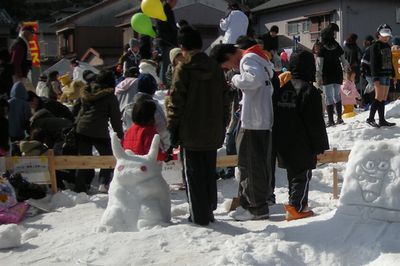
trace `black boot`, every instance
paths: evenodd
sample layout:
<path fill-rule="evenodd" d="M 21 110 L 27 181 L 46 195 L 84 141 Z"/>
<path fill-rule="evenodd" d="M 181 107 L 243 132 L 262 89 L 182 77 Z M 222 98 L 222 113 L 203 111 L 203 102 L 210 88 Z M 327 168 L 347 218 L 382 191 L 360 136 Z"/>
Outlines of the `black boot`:
<path fill-rule="evenodd" d="M 375 99 L 372 103 L 370 108 L 370 112 L 369 117 L 366 121 L 367 123 L 373 127 L 379 128 L 380 126 L 376 123 L 374 118 L 375 116 L 375 114 L 379 106 L 380 103 L 381 102 Z"/>
<path fill-rule="evenodd" d="M 342 104 L 343 103 L 339 102 L 337 103 L 336 104 L 337 120 L 337 124 L 342 124 L 345 122 L 342 119 Z"/>
<path fill-rule="evenodd" d="M 384 116 L 385 110 L 385 106 L 384 101 L 380 101 L 382 102 L 379 102 L 378 110 L 379 120 L 379 126 L 382 127 L 389 127 L 397 125 L 395 124 L 397 123 L 392 123 L 385 120 Z"/>
<path fill-rule="evenodd" d="M 334 105 L 327 105 L 326 108 L 328 116 L 328 122 L 326 126 L 329 127 L 333 126 L 334 124 L 335 126 L 334 119 Z"/>

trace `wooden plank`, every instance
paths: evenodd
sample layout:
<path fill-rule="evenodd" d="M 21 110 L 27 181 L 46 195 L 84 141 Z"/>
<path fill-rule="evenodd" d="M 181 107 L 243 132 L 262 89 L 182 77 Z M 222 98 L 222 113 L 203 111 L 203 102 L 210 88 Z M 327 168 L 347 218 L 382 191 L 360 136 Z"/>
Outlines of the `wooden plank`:
<path fill-rule="evenodd" d="M 339 198 L 338 193 L 338 172 L 336 168 L 333 168 L 333 185 L 332 189 L 333 197 L 334 199 L 338 199 Z"/>
<path fill-rule="evenodd" d="M 116 163 L 114 156 L 56 156 L 55 158 L 56 170 L 67 169 L 93 169 L 95 168 L 110 169 L 114 168 Z"/>
<path fill-rule="evenodd" d="M 49 148 L 47 155 L 48 153 L 48 168 L 50 176 L 50 181 L 53 194 L 54 192 L 55 194 L 58 190 L 57 186 L 56 173 L 56 168 L 55 161 L 54 150 L 50 149 Z"/>
<path fill-rule="evenodd" d="M 317 158 L 319 163 L 329 163 L 346 162 L 348 161 L 349 153 L 350 155 L 350 150 L 341 150 L 339 151 L 335 149 L 331 151 L 325 151 L 325 153 L 321 155 L 317 156 L 319 157 Z"/>
<path fill-rule="evenodd" d="M 237 166 L 238 162 L 238 156 L 236 155 L 227 155 L 229 156 L 225 156 L 217 157 L 217 167 L 233 167 Z"/>

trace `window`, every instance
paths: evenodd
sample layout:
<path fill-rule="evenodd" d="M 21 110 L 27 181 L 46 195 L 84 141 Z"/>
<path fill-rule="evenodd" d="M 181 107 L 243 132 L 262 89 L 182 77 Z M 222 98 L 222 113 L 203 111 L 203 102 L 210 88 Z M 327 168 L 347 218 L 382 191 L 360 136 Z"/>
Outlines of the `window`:
<path fill-rule="evenodd" d="M 295 35 L 299 33 L 299 23 L 297 22 L 289 22 L 288 25 L 288 35 Z"/>
<path fill-rule="evenodd" d="M 400 8 L 396 8 L 396 23 L 398 23 L 399 25 L 400 21 Z"/>
<path fill-rule="evenodd" d="M 311 22 L 310 20 L 306 20 L 301 22 L 302 26 L 302 32 L 305 33 L 311 32 L 310 31 Z"/>

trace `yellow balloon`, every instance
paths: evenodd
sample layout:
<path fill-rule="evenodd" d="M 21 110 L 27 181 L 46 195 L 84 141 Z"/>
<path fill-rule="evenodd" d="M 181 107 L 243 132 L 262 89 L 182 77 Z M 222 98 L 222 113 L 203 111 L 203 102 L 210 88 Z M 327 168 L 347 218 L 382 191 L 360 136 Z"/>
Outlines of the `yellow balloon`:
<path fill-rule="evenodd" d="M 164 11 L 163 6 L 160 0 L 143 0 L 141 4 L 141 8 L 143 13 L 149 17 L 155 18 L 164 21 L 168 20 Z"/>

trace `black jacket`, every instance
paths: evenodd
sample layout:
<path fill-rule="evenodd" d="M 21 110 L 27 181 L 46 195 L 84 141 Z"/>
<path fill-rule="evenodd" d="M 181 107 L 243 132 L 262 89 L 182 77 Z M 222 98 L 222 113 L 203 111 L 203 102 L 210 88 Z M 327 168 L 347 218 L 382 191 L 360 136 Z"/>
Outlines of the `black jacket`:
<path fill-rule="evenodd" d="M 106 139 L 110 138 L 109 128 L 109 121 L 111 124 L 113 129 L 121 140 L 123 137 L 123 133 L 121 117 L 118 100 L 114 94 L 114 88 L 100 88 L 95 85 L 97 84 L 92 84 L 83 91 L 81 98 L 81 106 L 77 120 L 77 126 L 76 130 L 78 134 L 94 138 L 99 138 Z"/>
<path fill-rule="evenodd" d="M 223 71 L 218 64 L 201 51 L 190 56 L 185 63 L 178 65 L 173 79 L 171 91 L 170 101 L 167 107 L 167 112 L 168 128 L 172 136 L 172 144 L 177 144 L 176 139 L 181 146 L 190 150 L 203 151 L 215 150 L 221 147 L 223 143 L 225 134 L 225 130 L 229 121 L 229 115 L 231 99 L 230 98 L 229 87 L 226 82 Z"/>
<path fill-rule="evenodd" d="M 388 43 L 384 43 L 377 41 L 371 45 L 370 52 L 370 59 L 371 75 L 374 79 L 374 81 L 379 80 L 379 77 L 395 77 L 394 67 L 393 69 L 392 59 L 391 48 Z"/>
<path fill-rule="evenodd" d="M 320 92 L 313 86 L 309 83 L 299 80 L 292 80 L 275 92 L 273 97 L 274 107 L 274 114 L 273 139 L 276 149 L 280 166 L 284 168 L 288 168 L 298 170 L 314 169 L 316 167 L 317 159 L 316 155 L 324 152 L 329 149 L 329 145 L 322 110 L 322 102 Z"/>
<path fill-rule="evenodd" d="M 354 71 L 358 74 L 360 72 L 360 68 L 362 53 L 361 49 L 359 48 L 357 44 L 346 44 L 344 47 L 344 51 L 345 57 L 353 71 Z"/>
<path fill-rule="evenodd" d="M 24 77 L 26 78 L 28 74 L 32 67 L 32 61 L 28 59 L 28 50 L 29 48 L 25 42 L 21 37 L 18 37 L 14 43 L 11 48 L 11 61 L 13 65 L 14 69 L 14 74 L 18 76 Z"/>
<path fill-rule="evenodd" d="M 366 48 L 362 57 L 361 64 L 361 72 L 364 76 L 369 77 L 371 77 L 370 57 L 370 46 Z"/>
<path fill-rule="evenodd" d="M 40 97 L 38 110 L 44 108 L 54 115 L 55 117 L 62 118 L 66 119 L 73 122 L 74 121 L 74 117 L 72 113 L 69 109 L 69 108 L 57 101 L 44 97 Z"/>
<path fill-rule="evenodd" d="M 317 56 L 323 58 L 322 81 L 323 85 L 334 84 L 343 84 L 343 72 L 340 59 L 344 52 L 340 45 L 336 41 L 332 41 L 328 43 L 324 43 L 320 50 Z"/>
<path fill-rule="evenodd" d="M 163 7 L 167 18 L 167 21 L 165 21 L 157 20 L 157 24 L 158 36 L 161 40 L 160 45 L 163 46 L 178 46 L 177 43 L 177 28 L 176 23 L 175 16 L 173 11 L 168 3 L 164 3 Z"/>

